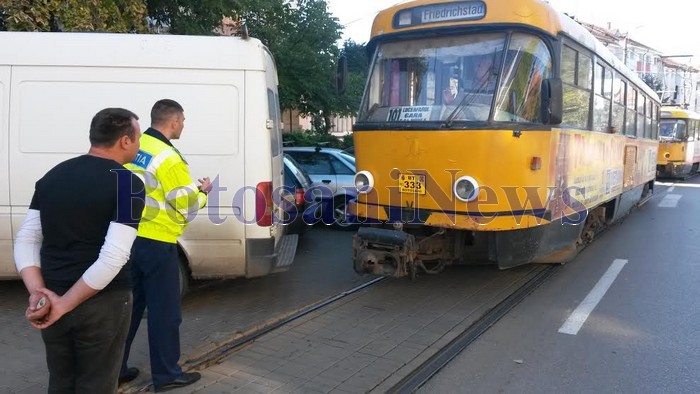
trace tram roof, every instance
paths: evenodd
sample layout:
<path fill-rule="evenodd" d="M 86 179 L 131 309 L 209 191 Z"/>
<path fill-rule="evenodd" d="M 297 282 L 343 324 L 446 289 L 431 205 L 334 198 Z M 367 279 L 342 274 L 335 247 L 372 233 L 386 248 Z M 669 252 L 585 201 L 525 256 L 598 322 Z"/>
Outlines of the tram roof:
<path fill-rule="evenodd" d="M 550 4 L 542 0 L 479 0 L 473 1 L 415 0 L 390 7 L 378 13 L 373 23 L 370 40 L 373 41 L 382 36 L 392 34 L 434 28 L 443 28 L 447 26 L 473 26 L 493 24 L 512 25 L 520 25 L 538 29 L 554 37 L 564 34 L 595 53 L 628 79 L 633 82 L 649 96 L 659 101 L 658 95 L 620 60 L 584 27 L 570 17 L 553 8 Z M 426 23 L 398 28 L 394 27 L 394 17 L 400 11 L 416 7 L 454 3 L 485 3 L 487 12 L 483 18 L 476 20 L 449 22 Z"/>
<path fill-rule="evenodd" d="M 669 118 L 692 119 L 700 119 L 700 113 L 687 109 L 682 108 L 677 106 L 664 106 L 660 108 L 660 118 Z"/>

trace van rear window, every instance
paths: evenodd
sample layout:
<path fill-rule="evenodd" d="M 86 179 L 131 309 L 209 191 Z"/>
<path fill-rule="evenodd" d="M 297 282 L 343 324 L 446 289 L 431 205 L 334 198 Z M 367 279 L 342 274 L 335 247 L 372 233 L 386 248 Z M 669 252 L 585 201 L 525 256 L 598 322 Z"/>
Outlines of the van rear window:
<path fill-rule="evenodd" d="M 270 130 L 271 136 L 271 149 L 273 157 L 278 156 L 281 152 L 281 128 L 280 121 L 281 119 L 279 103 L 276 93 L 269 89 L 267 90 L 269 114 L 269 119 L 272 120 L 273 124 L 272 130 Z"/>

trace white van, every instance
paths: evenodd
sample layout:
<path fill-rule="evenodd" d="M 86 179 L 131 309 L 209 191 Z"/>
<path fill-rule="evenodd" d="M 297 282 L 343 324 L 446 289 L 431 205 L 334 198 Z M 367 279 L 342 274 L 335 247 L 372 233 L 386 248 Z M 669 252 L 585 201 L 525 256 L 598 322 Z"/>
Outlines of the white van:
<path fill-rule="evenodd" d="M 283 217 L 278 206 L 270 207 L 270 192 L 283 185 L 283 156 L 281 146 L 281 124 L 275 63 L 269 51 L 259 40 L 225 37 L 83 33 L 35 33 L 1 32 L 0 37 L 0 188 L 0 279 L 17 278 L 12 252 L 13 238 L 24 218 L 37 180 L 60 161 L 87 153 L 89 124 L 95 113 L 106 107 L 122 107 L 137 113 L 143 131 L 150 125 L 150 108 L 158 99 L 169 98 L 178 101 L 185 109 L 186 123 L 182 138 L 174 143 L 188 161 L 193 178 L 209 177 L 218 182 L 220 192 L 210 194 L 208 206 L 200 211 L 180 240 L 184 274 L 190 271 L 193 278 L 257 277 L 288 268 L 296 251 L 297 235 L 285 235 L 285 227 L 269 216 Z"/>

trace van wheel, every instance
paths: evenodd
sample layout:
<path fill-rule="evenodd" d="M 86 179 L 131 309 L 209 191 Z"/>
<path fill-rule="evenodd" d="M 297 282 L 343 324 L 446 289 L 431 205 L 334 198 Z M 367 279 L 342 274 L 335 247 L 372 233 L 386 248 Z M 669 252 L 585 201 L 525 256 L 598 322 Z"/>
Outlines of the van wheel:
<path fill-rule="evenodd" d="M 191 277 L 191 273 L 186 258 L 182 252 L 180 252 L 179 257 L 179 288 L 181 299 L 189 292 L 189 282 Z"/>
<path fill-rule="evenodd" d="M 348 224 L 346 212 L 349 198 L 345 196 L 339 196 L 334 198 L 333 205 L 334 221 L 333 226 L 335 229 L 349 231 L 355 230 L 359 227 L 357 224 L 349 223 Z"/>

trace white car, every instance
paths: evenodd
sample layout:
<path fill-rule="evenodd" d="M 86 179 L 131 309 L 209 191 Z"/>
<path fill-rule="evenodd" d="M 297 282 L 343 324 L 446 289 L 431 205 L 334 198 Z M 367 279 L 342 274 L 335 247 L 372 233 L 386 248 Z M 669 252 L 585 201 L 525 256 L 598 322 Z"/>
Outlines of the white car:
<path fill-rule="evenodd" d="M 346 209 L 348 202 L 357 197 L 357 190 L 354 183 L 355 168 L 355 157 L 339 149 L 316 147 L 285 147 L 283 151 L 293 157 L 312 179 L 313 183 L 313 189 L 320 191 L 324 200 L 332 199 L 333 219 L 333 226 L 340 229 L 353 229 L 358 226 L 347 222 Z"/>

